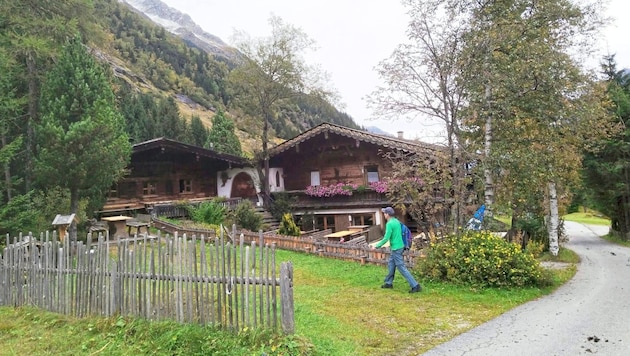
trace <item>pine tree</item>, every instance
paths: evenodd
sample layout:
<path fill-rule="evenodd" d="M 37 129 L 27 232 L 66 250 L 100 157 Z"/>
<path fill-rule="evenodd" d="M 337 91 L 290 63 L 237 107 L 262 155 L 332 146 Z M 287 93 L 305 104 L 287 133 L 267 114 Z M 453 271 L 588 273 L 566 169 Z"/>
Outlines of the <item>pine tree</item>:
<path fill-rule="evenodd" d="M 203 147 L 206 142 L 207 142 L 209 133 L 208 129 L 204 126 L 201 120 L 198 116 L 193 116 L 191 119 L 190 128 L 192 139 L 192 144 L 196 146 Z"/>
<path fill-rule="evenodd" d="M 35 163 L 36 175 L 42 188 L 57 186 L 69 189 L 70 195 L 70 213 L 78 213 L 79 199 L 102 196 L 104 191 L 122 176 L 130 158 L 131 147 L 124 129 L 124 121 L 122 115 L 116 110 L 114 94 L 103 69 L 90 55 L 82 43 L 80 37 L 77 36 L 68 42 L 54 68 L 49 72 L 41 91 L 41 121 L 34 129 L 39 144 Z M 76 227 L 73 223 L 69 231 L 71 239 L 76 239 Z"/>
<path fill-rule="evenodd" d="M 208 139 L 205 146 L 216 151 L 230 154 L 240 156 L 242 155 L 242 150 L 240 142 L 235 133 L 235 126 L 233 122 L 227 118 L 225 116 L 223 112 L 219 111 L 212 119 L 212 127 L 208 136 Z"/>

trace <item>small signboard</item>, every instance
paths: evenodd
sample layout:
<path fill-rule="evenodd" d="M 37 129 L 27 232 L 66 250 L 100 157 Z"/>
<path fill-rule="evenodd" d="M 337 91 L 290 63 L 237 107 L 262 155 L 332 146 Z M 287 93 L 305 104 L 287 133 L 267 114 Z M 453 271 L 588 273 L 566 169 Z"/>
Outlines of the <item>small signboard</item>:
<path fill-rule="evenodd" d="M 75 219 L 75 214 L 65 215 L 57 214 L 55 218 L 52 223 L 53 226 L 66 225 L 66 226 L 71 224 Z"/>
<path fill-rule="evenodd" d="M 55 218 L 52 223 L 53 226 L 57 226 L 60 240 L 63 241 L 67 233 L 67 229 L 69 225 L 73 222 L 77 222 L 76 218 L 74 213 L 69 215 L 65 215 L 57 214 Z"/>

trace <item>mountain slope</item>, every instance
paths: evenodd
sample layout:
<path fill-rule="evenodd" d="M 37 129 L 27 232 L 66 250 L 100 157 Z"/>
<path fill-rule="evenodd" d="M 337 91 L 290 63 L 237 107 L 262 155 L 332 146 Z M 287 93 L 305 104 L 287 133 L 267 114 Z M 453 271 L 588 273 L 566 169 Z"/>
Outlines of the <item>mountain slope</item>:
<path fill-rule="evenodd" d="M 204 50 L 210 54 L 232 61 L 237 58 L 237 51 L 223 42 L 220 38 L 204 31 L 201 27 L 194 23 L 190 16 L 170 7 L 161 1 L 149 0 L 118 0 L 133 8 L 170 32 L 182 38 L 187 42 Z"/>
<path fill-rule="evenodd" d="M 229 47 L 219 38 L 206 32 L 187 15 L 170 7 L 159 0 L 119 0 L 123 3 L 146 16 L 152 21 L 180 37 L 190 44 L 205 51 L 217 59 L 225 62 L 228 68 L 233 68 L 238 55 L 236 49 Z M 297 105 L 290 105 L 281 109 L 280 114 L 271 125 L 277 135 L 281 138 L 288 139 L 305 130 L 324 122 L 329 122 L 359 129 L 359 127 L 350 116 L 338 110 L 328 102 L 324 102 L 305 97 L 298 100 Z M 225 95 L 221 96 L 225 99 Z"/>

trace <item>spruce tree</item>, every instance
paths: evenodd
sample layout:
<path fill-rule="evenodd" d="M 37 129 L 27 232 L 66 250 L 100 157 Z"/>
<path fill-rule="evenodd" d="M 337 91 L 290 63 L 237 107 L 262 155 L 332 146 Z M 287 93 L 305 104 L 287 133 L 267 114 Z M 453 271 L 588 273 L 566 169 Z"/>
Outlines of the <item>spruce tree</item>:
<path fill-rule="evenodd" d="M 41 120 L 35 128 L 38 145 L 35 167 L 40 186 L 45 189 L 56 185 L 70 191 L 70 213 L 77 213 L 80 198 L 100 198 L 107 189 L 122 176 L 130 158 L 131 148 L 125 129 L 124 119 L 115 106 L 115 97 L 105 72 L 95 61 L 82 43 L 80 37 L 76 36 L 68 42 L 53 69 L 49 72 L 41 90 Z M 71 239 L 76 239 L 76 227 L 73 223 L 69 231 Z"/>
<path fill-rule="evenodd" d="M 223 112 L 219 111 L 212 119 L 212 127 L 208 136 L 208 140 L 205 146 L 216 151 L 230 154 L 240 156 L 242 155 L 242 150 L 240 142 L 235 133 L 235 126 L 233 122 L 227 118 L 225 116 Z"/>

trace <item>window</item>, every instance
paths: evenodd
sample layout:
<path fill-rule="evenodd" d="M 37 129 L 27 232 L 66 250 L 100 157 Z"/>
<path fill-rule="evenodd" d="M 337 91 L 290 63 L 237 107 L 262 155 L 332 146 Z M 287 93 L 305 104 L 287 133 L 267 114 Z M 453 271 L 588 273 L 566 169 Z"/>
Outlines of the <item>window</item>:
<path fill-rule="evenodd" d="M 335 221 L 334 216 L 321 215 L 317 215 L 316 217 L 315 215 L 315 228 L 318 229 L 322 230 L 326 229 L 330 229 L 334 230 L 335 228 Z"/>
<path fill-rule="evenodd" d="M 353 214 L 352 217 L 352 225 L 374 225 L 374 221 L 373 216 L 372 214 Z"/>
<path fill-rule="evenodd" d="M 320 172 L 318 171 L 311 171 L 311 186 L 319 186 L 320 184 Z"/>
<path fill-rule="evenodd" d="M 377 182 L 380 181 L 378 169 L 378 166 L 366 166 L 365 168 L 367 180 L 367 183 Z"/>
<path fill-rule="evenodd" d="M 156 183 L 153 181 L 147 181 L 143 182 L 143 195 L 156 195 Z"/>
<path fill-rule="evenodd" d="M 180 179 L 179 182 L 179 192 L 182 193 L 192 193 L 192 180 L 190 179 Z"/>

